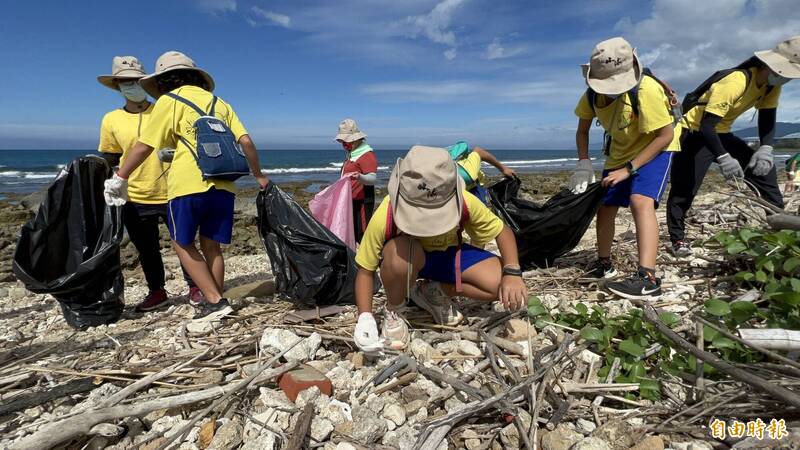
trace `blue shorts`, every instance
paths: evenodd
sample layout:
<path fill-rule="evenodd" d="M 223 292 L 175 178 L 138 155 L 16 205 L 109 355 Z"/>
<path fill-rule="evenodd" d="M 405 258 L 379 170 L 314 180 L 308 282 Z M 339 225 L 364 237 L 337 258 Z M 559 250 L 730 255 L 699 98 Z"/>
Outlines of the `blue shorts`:
<path fill-rule="evenodd" d="M 179 244 L 184 246 L 192 244 L 195 240 L 198 230 L 201 236 L 223 244 L 230 244 L 232 236 L 235 194 L 227 191 L 211 188 L 209 191 L 178 197 L 168 201 L 168 227 L 171 238 Z"/>
<path fill-rule="evenodd" d="M 425 252 L 425 264 L 418 276 L 421 278 L 448 284 L 455 284 L 456 279 L 455 274 L 455 257 L 458 247 L 454 246 L 442 251 Z M 462 244 L 461 249 L 461 270 L 462 274 L 472 266 L 483 261 L 496 256 L 492 253 L 467 244 Z"/>
<path fill-rule="evenodd" d="M 671 163 L 673 152 L 667 152 L 662 152 L 652 160 L 638 169 L 638 174 L 608 189 L 603 199 L 602 204 L 606 206 L 615 206 L 628 207 L 630 204 L 630 198 L 633 194 L 637 194 L 654 199 L 656 209 L 666 188 L 669 177 Z M 604 179 L 612 170 L 605 169 L 602 175 Z"/>

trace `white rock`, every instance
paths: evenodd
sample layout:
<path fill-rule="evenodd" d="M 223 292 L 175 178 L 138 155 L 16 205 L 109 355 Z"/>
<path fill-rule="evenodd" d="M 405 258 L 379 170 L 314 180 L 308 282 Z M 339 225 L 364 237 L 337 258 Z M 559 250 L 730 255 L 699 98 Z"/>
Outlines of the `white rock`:
<path fill-rule="evenodd" d="M 285 359 L 289 361 L 304 361 L 313 360 L 317 351 L 321 344 L 321 338 L 319 334 L 315 332 L 305 339 L 298 336 L 290 330 L 273 328 L 266 328 L 263 332 L 260 342 L 260 347 L 262 352 L 269 352 L 273 354 L 277 354 L 299 342 L 284 355 Z"/>
<path fill-rule="evenodd" d="M 445 410 L 449 413 L 455 412 L 463 409 L 466 405 L 456 397 L 451 397 L 445 401 Z"/>
<path fill-rule="evenodd" d="M 299 393 L 295 401 L 295 404 L 298 408 L 303 409 L 307 403 L 311 402 L 312 403 L 316 402 L 319 397 L 323 396 L 317 386 L 312 386 L 311 388 L 305 389 Z"/>
<path fill-rule="evenodd" d="M 483 353 L 478 346 L 474 343 L 468 340 L 459 340 L 458 343 L 458 352 L 463 355 L 468 356 L 481 356 Z"/>
<path fill-rule="evenodd" d="M 311 426 L 310 434 L 312 438 L 318 442 L 325 441 L 330 435 L 334 429 L 334 425 L 327 419 L 318 416 L 313 419 Z"/>
<path fill-rule="evenodd" d="M 576 421 L 577 429 L 584 434 L 588 434 L 592 432 L 596 429 L 596 425 L 594 422 L 584 419 L 580 418 Z"/>
<path fill-rule="evenodd" d="M 572 446 L 570 450 L 612 450 L 612 447 L 605 441 L 599 438 L 595 437 L 588 437 L 578 442 Z"/>
<path fill-rule="evenodd" d="M 341 442 L 336 445 L 336 450 L 357 450 L 357 448 L 351 444 L 346 442 Z"/>
<path fill-rule="evenodd" d="M 422 362 L 430 361 L 435 357 L 440 357 L 441 353 L 435 349 L 429 344 L 421 339 L 415 339 L 410 342 L 409 348 L 411 352 L 416 358 Z"/>
<path fill-rule="evenodd" d="M 394 431 L 397 427 L 397 425 L 392 421 L 388 419 L 385 419 L 388 431 Z"/>
<path fill-rule="evenodd" d="M 694 441 L 682 442 L 672 442 L 670 445 L 671 448 L 675 450 L 713 450 L 713 447 L 705 441 L 693 440 Z"/>
<path fill-rule="evenodd" d="M 383 417 L 391 421 L 398 426 L 402 426 L 406 421 L 406 414 L 404 408 L 400 405 L 396 403 L 390 403 L 384 407 L 383 412 Z"/>
<path fill-rule="evenodd" d="M 350 405 L 332 398 L 330 401 L 319 410 L 319 415 L 330 420 L 334 427 L 348 421 L 352 421 L 352 411 Z"/>

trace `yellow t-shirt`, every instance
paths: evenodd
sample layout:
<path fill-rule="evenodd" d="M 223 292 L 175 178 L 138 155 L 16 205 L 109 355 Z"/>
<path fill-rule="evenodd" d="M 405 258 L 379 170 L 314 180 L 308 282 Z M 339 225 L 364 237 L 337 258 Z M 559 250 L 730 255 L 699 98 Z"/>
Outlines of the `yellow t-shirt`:
<path fill-rule="evenodd" d="M 385 243 L 386 224 L 390 198 L 386 196 L 373 215 L 366 229 L 355 259 L 357 264 L 366 270 L 375 271 L 379 266 L 383 247 Z M 475 196 L 465 191 L 464 199 L 469 212 L 469 221 L 464 225 L 464 229 L 471 238 L 471 245 L 482 246 L 489 243 L 497 237 L 503 229 L 504 223 L 493 213 Z M 445 250 L 450 247 L 458 245 L 458 227 L 449 232 L 438 236 L 417 238 L 426 252 Z"/>
<path fill-rule="evenodd" d="M 597 95 L 595 108 L 591 107 L 585 92 L 576 106 L 575 113 L 580 119 L 591 120 L 597 118 L 612 140 L 610 151 L 605 163 L 605 169 L 619 168 L 634 158 L 650 144 L 655 137 L 654 132 L 672 123 L 673 119 L 669 109 L 669 101 L 660 83 L 645 75 L 641 80 L 638 94 L 639 108 L 638 118 L 634 113 L 629 94 L 622 94 L 609 104 L 604 104 L 608 97 Z M 665 151 L 680 151 L 680 129 L 676 126 L 673 139 Z"/>
<path fill-rule="evenodd" d="M 140 113 L 131 113 L 121 108 L 107 113 L 102 119 L 98 151 L 104 153 L 121 154 L 121 165 L 124 161 L 128 151 L 139 139 L 141 132 L 149 121 L 154 107 L 152 103 L 146 110 Z M 130 176 L 128 184 L 128 196 L 132 202 L 146 204 L 159 204 L 167 202 L 167 179 L 164 173 L 168 166 L 161 163 L 154 151 Z"/>
<path fill-rule="evenodd" d="M 163 148 L 176 148 L 168 179 L 168 196 L 169 200 L 182 196 L 205 192 L 213 187 L 235 193 L 236 189 L 234 182 L 214 179 L 203 180 L 202 174 L 193 155 L 196 143 L 194 124 L 199 117 L 196 111 L 187 105 L 163 94 L 155 104 L 148 125 L 143 130 L 139 141 L 157 150 Z M 237 141 L 247 132 L 234 111 L 226 102 L 218 98 L 215 107 L 215 116 L 223 121 L 229 126 Z M 205 112 L 210 109 L 213 94 L 199 87 L 191 86 L 184 86 L 171 92 L 192 102 Z M 191 146 L 191 151 L 177 136 L 183 137 Z"/>
<path fill-rule="evenodd" d="M 458 163 L 474 181 L 481 185 L 485 184 L 486 177 L 481 168 L 482 166 L 482 161 L 480 155 L 475 151 L 469 153 L 467 157 L 458 161 Z M 470 189 L 475 186 L 466 186 Z"/>
<path fill-rule="evenodd" d="M 751 68 L 750 84 L 747 84 L 747 78 L 742 71 L 737 70 L 711 85 L 708 91 L 699 98 L 698 105 L 689 110 L 684 116 L 683 123 L 690 129 L 694 131 L 699 130 L 700 123 L 706 111 L 723 118 L 716 127 L 717 133 L 730 133 L 732 125 L 737 118 L 755 105 L 755 109 L 770 109 L 777 108 L 781 90 L 780 86 L 773 87 L 767 96 L 766 92 L 768 88 L 766 84 L 759 88 L 756 84 L 756 77 L 757 69 Z"/>

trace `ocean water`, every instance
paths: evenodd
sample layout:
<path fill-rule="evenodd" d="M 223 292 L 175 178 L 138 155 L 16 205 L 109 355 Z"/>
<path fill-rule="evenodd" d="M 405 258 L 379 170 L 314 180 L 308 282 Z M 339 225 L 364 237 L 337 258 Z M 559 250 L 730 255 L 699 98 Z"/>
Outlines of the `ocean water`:
<path fill-rule="evenodd" d="M 34 192 L 46 188 L 61 169 L 72 160 L 83 155 L 97 153 L 90 150 L 0 150 L 0 194 Z M 342 150 L 259 150 L 261 166 L 266 169 L 268 176 L 278 184 L 289 182 L 312 181 L 321 185 L 333 182 L 338 179 L 345 154 Z M 573 169 L 577 159 L 575 150 L 497 150 L 491 149 L 492 153 L 505 164 L 520 173 L 561 171 Z M 379 161 L 378 184 L 387 182 L 390 171 L 397 159 L 405 154 L 406 150 L 377 150 L 376 155 Z M 601 169 L 603 161 L 603 155 L 599 150 L 592 150 L 591 157 L 595 160 L 595 169 Z M 788 155 L 776 153 L 775 163 L 781 168 Z M 490 176 L 498 173 L 495 169 L 484 163 L 484 169 Z M 243 185 L 253 181 L 245 177 L 236 182 Z"/>
<path fill-rule="evenodd" d="M 0 150 L 0 193 L 26 193 L 38 191 L 48 186 L 60 170 L 73 159 L 83 155 L 97 153 L 90 150 Z M 271 179 L 278 184 L 288 182 L 309 181 L 321 183 L 330 183 L 338 179 L 345 153 L 339 150 L 260 150 L 259 155 L 261 164 Z M 532 172 L 559 171 L 574 167 L 577 153 L 573 150 L 491 150 L 495 155 L 508 166 L 521 173 Z M 393 150 L 376 150 L 376 155 L 379 161 L 379 180 L 387 181 L 392 165 L 407 151 Z M 485 171 L 489 174 L 497 174 L 495 169 L 485 164 Z M 245 184 L 253 181 L 243 178 L 238 183 Z"/>

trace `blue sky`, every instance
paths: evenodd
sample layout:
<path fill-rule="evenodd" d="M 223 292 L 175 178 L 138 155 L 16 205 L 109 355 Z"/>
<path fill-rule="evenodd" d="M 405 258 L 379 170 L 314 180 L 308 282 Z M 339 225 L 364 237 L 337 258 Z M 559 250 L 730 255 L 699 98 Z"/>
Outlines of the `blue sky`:
<path fill-rule="evenodd" d="M 95 76 L 109 72 L 113 55 L 135 55 L 151 70 L 158 55 L 172 49 L 186 53 L 215 77 L 218 94 L 233 105 L 260 148 L 336 148 L 331 140 L 340 119 L 355 117 L 377 148 L 404 148 L 417 142 L 443 146 L 461 138 L 493 149 L 573 148 L 575 119 L 571 111 L 585 87 L 578 64 L 586 61 L 595 42 L 617 35 L 626 36 L 657 74 L 685 92 L 715 70 L 735 64 L 757 50 L 773 47 L 779 40 L 800 33 L 800 11 L 795 0 L 607 0 L 603 1 L 447 0 L 175 0 L 123 2 L 29 0 L 7 3 L 0 19 L 0 48 L 5 60 L 0 67 L 0 78 L 5 82 L 0 119 L 0 148 L 90 148 L 96 145 L 99 122 L 104 113 L 123 104 L 121 96 L 96 82 Z M 800 82 L 787 86 L 778 119 L 800 122 Z"/>

